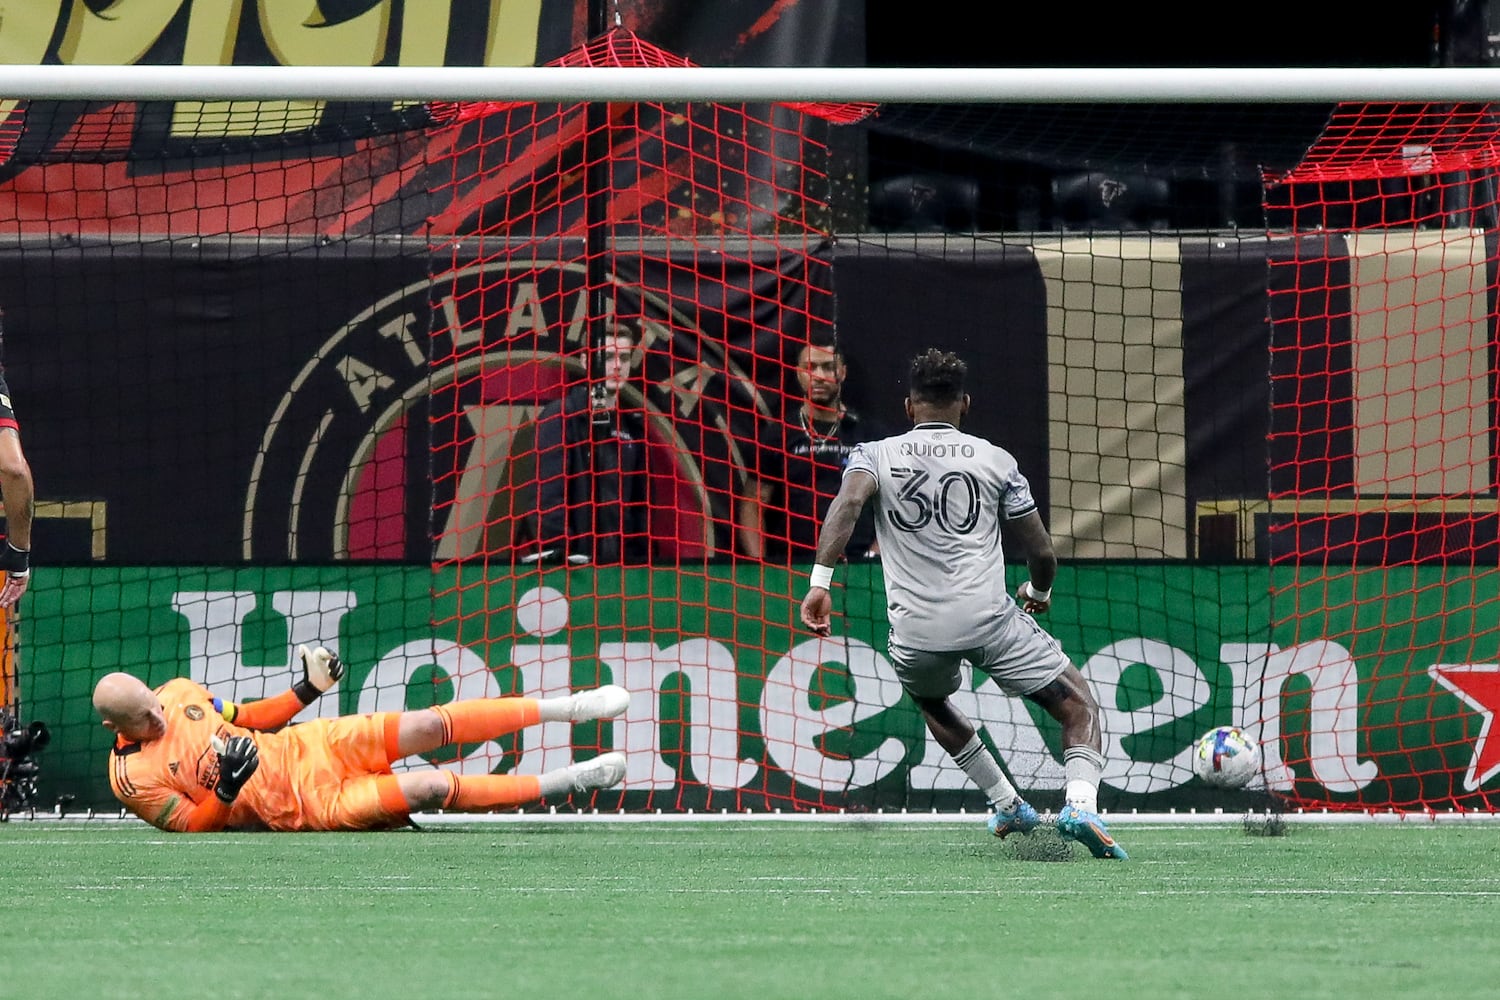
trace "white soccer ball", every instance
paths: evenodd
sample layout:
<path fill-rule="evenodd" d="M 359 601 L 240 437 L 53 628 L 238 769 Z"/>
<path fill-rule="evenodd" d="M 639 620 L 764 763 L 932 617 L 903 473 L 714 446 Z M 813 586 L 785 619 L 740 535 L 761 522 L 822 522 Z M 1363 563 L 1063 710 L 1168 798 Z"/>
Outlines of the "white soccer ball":
<path fill-rule="evenodd" d="M 1243 788 L 1259 772 L 1261 760 L 1258 743 L 1241 729 L 1231 726 L 1219 726 L 1205 733 L 1195 743 L 1193 761 L 1196 775 L 1206 784 L 1218 788 Z"/>

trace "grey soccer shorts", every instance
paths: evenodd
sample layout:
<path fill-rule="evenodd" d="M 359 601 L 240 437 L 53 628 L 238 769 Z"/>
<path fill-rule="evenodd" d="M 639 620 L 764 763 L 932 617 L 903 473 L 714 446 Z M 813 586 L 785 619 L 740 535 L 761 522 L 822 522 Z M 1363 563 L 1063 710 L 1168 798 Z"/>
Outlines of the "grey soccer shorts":
<path fill-rule="evenodd" d="M 955 693 L 961 685 L 960 664 L 965 661 L 990 676 L 1007 695 L 1020 696 L 1031 694 L 1055 680 L 1071 663 L 1057 639 L 1040 627 L 1030 615 L 1018 609 L 999 618 L 980 644 L 965 649 L 946 651 L 919 650 L 901 644 L 892 631 L 889 642 L 889 657 L 903 688 L 915 697 L 941 699 Z"/>

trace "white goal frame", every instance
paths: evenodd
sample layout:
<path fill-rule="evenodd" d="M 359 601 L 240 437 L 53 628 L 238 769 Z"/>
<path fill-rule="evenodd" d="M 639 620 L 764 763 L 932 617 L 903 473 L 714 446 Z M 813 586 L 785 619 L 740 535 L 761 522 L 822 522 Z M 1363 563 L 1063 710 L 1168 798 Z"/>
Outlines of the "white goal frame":
<path fill-rule="evenodd" d="M 158 101 L 222 100 L 477 101 L 819 101 L 913 103 L 1203 103 L 1384 101 L 1397 102 L 1484 102 L 1500 100 L 1500 67 L 1422 68 L 1213 68 L 757 67 L 723 68 L 695 67 L 388 67 L 0 65 L 0 94 L 12 99 Z"/>
<path fill-rule="evenodd" d="M 569 103 L 591 101 L 720 102 L 1025 103 L 1092 104 L 1177 103 L 1500 102 L 1500 68 L 1232 68 L 756 67 L 723 68 L 515 67 L 393 67 L 0 65 L 0 97 L 12 100 L 120 101 L 523 101 Z M 815 822 L 978 823 L 980 813 L 953 812 L 646 814 L 557 813 L 545 814 L 416 814 L 417 821 L 436 823 L 811 821 Z M 1418 824 L 1500 821 L 1500 813 L 1349 812 L 1335 813 L 1292 811 L 1278 816 L 1303 824 L 1369 823 Z M 1107 812 L 1110 823 L 1190 825 L 1252 822 L 1255 813 L 1193 810 L 1161 813 Z M 41 822 L 140 822 L 122 812 L 66 816 L 30 810 L 10 817 Z"/>

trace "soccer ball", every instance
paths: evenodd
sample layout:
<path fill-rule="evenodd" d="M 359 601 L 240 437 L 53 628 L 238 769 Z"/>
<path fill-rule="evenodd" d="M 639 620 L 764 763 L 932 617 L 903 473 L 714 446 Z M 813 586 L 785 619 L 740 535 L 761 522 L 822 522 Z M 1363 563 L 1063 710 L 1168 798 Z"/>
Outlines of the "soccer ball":
<path fill-rule="evenodd" d="M 1260 753 L 1258 743 L 1241 729 L 1231 726 L 1219 726 L 1205 733 L 1195 742 L 1193 761 L 1195 773 L 1204 783 L 1214 787 L 1231 789 L 1244 787 L 1260 771 Z"/>

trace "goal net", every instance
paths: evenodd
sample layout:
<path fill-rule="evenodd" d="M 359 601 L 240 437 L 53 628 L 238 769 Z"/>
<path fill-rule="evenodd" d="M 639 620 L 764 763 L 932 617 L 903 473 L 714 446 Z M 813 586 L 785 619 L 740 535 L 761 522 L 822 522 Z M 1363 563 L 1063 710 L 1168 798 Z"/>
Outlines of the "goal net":
<path fill-rule="evenodd" d="M 817 526 L 852 443 L 902 430 L 906 366 L 926 346 L 957 350 L 970 364 L 970 429 L 1010 449 L 1029 478 L 1063 563 L 1047 627 L 1085 673 L 1101 705 L 1106 766 L 1100 804 L 1111 811 L 1261 807 L 1485 809 L 1500 750 L 1484 742 L 1496 691 L 1494 213 L 1487 109 L 1410 106 L 1164 108 L 625 102 L 27 101 L 0 103 L 3 363 L 37 485 L 35 582 L 3 634 L 16 651 L 2 691 L 16 718 L 50 725 L 36 805 L 113 809 L 90 689 L 106 671 L 127 670 L 155 685 L 183 674 L 236 701 L 273 695 L 294 680 L 297 644 L 327 644 L 351 665 L 339 690 L 298 717 L 421 708 L 457 698 L 554 695 L 612 682 L 631 691 L 630 708 L 609 723 L 548 723 L 491 744 L 451 746 L 399 766 L 536 774 L 612 749 L 630 761 L 622 787 L 541 808 L 643 811 L 984 810 L 985 800 L 929 735 L 890 667 L 880 553 L 862 525 L 838 573 L 834 636 L 818 639 L 796 624 Z M 964 669 L 956 700 L 1035 805 L 1061 805 L 1061 733 L 1051 717 Z M 1193 738 L 1228 722 L 1261 739 L 1266 774 L 1243 792 L 1213 791 L 1193 776 Z M 681 58 L 619 30 L 569 54 L 565 67 L 685 66 Z M 1026 577 L 1024 554 L 1006 549 L 1012 588 Z"/>
<path fill-rule="evenodd" d="M 1496 616 L 1497 510 L 1496 158 L 1497 122 L 1489 105 L 1343 104 L 1301 163 L 1268 186 L 1268 219 L 1288 235 L 1269 267 L 1272 390 L 1269 493 L 1255 511 L 1272 571 L 1273 644 L 1262 674 L 1261 728 L 1269 748 L 1267 778 L 1294 803 L 1312 805 L 1478 810 L 1493 808 L 1493 779 L 1500 770 L 1500 743 L 1489 740 L 1493 712 L 1500 707 L 1500 624 Z"/>

